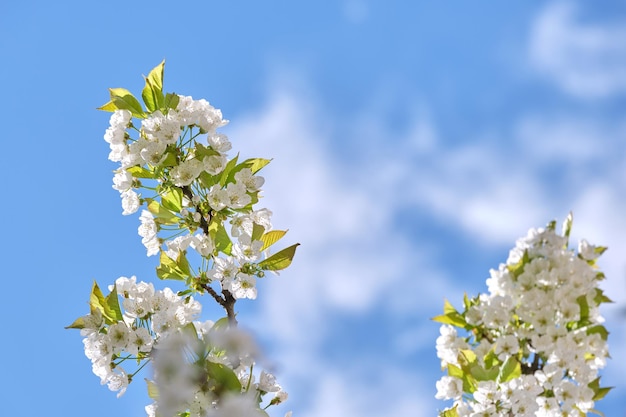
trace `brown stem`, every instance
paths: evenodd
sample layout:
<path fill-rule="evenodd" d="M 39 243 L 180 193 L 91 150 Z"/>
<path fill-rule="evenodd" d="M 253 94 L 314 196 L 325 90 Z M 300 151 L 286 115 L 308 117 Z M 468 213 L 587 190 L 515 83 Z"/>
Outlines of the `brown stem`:
<path fill-rule="evenodd" d="M 229 322 L 233 326 L 237 326 L 237 322 L 234 307 L 236 300 L 228 290 L 222 290 L 223 297 L 218 294 L 209 284 L 203 284 L 202 287 L 225 309 Z M 205 235 L 209 236 L 209 225 L 207 219 L 202 212 L 198 205 L 194 205 L 196 210 L 201 213 L 200 222 L 200 226 Z M 194 194 L 190 186 L 184 186 L 182 189 L 184 195 L 191 201 L 193 201 Z M 211 213 L 206 213 L 209 218 L 211 218 Z"/>
<path fill-rule="evenodd" d="M 225 303 L 226 304 L 222 306 L 225 308 L 229 322 L 233 327 L 237 327 L 236 313 L 235 315 L 234 307 L 236 300 L 230 292 L 230 291 L 223 289 L 222 294 L 224 295 Z"/>

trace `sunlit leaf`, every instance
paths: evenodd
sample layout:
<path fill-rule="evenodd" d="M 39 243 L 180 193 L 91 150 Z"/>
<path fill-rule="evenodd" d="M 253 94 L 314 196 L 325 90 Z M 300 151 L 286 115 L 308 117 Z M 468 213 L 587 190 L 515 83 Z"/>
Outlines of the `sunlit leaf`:
<path fill-rule="evenodd" d="M 276 230 L 266 232 L 260 239 L 263 243 L 261 250 L 262 251 L 268 248 L 275 243 L 281 239 L 287 232 L 288 231 Z"/>
<path fill-rule="evenodd" d="M 291 263 L 295 255 L 296 249 L 300 244 L 298 243 L 291 246 L 276 253 L 258 264 L 258 267 L 264 270 L 278 271 L 287 268 Z"/>
<path fill-rule="evenodd" d="M 138 118 L 143 118 L 145 115 L 142 107 L 138 100 L 127 90 L 123 88 L 113 88 L 109 89 L 111 100 L 117 109 L 122 109 L 129 110 L 132 114 L 134 116 Z"/>

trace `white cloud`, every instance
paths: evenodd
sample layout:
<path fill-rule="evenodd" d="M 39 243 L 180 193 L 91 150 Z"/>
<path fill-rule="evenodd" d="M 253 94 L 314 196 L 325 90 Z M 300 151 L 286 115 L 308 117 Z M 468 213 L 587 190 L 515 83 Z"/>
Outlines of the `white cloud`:
<path fill-rule="evenodd" d="M 578 18 L 580 14 L 575 3 L 571 2 L 557 1 L 548 5 L 536 19 L 533 25 L 530 40 L 529 50 L 531 61 L 538 70 L 550 78 L 568 93 L 585 98 L 604 97 L 624 93 L 626 89 L 626 22 L 616 22 L 609 24 L 596 24 L 581 23 Z"/>
<path fill-rule="evenodd" d="M 323 356 L 321 347 L 332 343 L 330 330 L 341 326 L 342 315 L 385 313 L 391 320 L 409 316 L 418 324 L 400 332 L 389 341 L 390 353 L 402 357 L 434 344 L 429 317 L 439 312 L 444 295 L 454 301 L 465 289 L 453 284 L 446 272 L 446 265 L 432 264 L 430 243 L 397 227 L 394 223 L 399 207 L 420 211 L 488 248 L 498 245 L 509 247 L 532 226 L 544 226 L 547 221 L 564 215 L 572 208 L 575 213 L 575 237 L 586 236 L 591 242 L 612 246 L 602 264 L 608 275 L 619 277 L 624 266 L 620 256 L 626 249 L 618 230 L 626 230 L 626 221 L 621 218 L 626 206 L 626 176 L 616 174 L 624 165 L 625 146 L 615 149 L 615 135 L 622 127 L 607 127 L 589 120 L 564 115 L 558 118 L 525 117 L 510 128 L 510 140 L 486 138 L 474 133 L 464 145 L 445 147 L 426 112 L 417 112 L 414 123 L 401 138 L 387 129 L 378 112 L 359 115 L 353 129 L 330 117 L 304 88 L 289 92 L 275 85 L 264 107 L 253 113 L 235 118 L 228 132 L 236 147 L 246 151 L 243 157 L 256 156 L 275 158 L 263 174 L 266 178 L 264 204 L 274 211 L 275 228 L 290 228 L 284 243 L 302 242 L 292 266 L 279 277 L 268 277 L 261 285 L 256 316 L 241 319 L 272 340 L 284 386 L 296 385 L 292 398 L 314 398 L 298 415 L 357 416 L 395 416 L 431 414 L 437 405 L 431 398 L 436 375 L 420 375 L 419 368 L 387 365 L 365 347 L 360 358 L 372 358 L 368 365 L 357 361 L 348 366 Z M 576 187 L 564 187 L 563 193 L 554 193 L 554 179 L 546 178 L 544 171 L 558 161 L 566 161 L 565 170 L 575 172 Z M 332 149 L 352 137 L 371 149 L 344 160 Z M 394 405 L 385 410 L 375 408 L 378 392 L 390 396 Z M 366 366 L 383 376 L 374 382 L 359 375 L 359 368 Z M 620 290 L 614 279 L 608 284 L 611 294 Z M 402 388 L 388 390 L 394 376 Z M 593 167 L 607 161 L 600 175 Z M 350 337 L 350 329 L 343 329 L 344 337 Z M 626 355 L 618 349 L 613 357 Z M 573 177 L 563 176 L 565 183 Z"/>

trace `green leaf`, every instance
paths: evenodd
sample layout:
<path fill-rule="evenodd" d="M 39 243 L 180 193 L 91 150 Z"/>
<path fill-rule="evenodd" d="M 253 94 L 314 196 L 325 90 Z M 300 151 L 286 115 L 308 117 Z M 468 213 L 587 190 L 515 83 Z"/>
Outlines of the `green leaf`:
<path fill-rule="evenodd" d="M 573 219 L 573 213 L 570 211 L 563 224 L 562 235 L 566 238 L 566 242 L 570 240 L 569 239 L 572 227 Z M 564 247 L 567 247 L 569 243 L 566 243 Z"/>
<path fill-rule="evenodd" d="M 469 367 L 469 372 L 476 381 L 495 381 L 499 374 L 498 368 L 493 368 L 487 369 L 483 367 L 478 364 L 475 364 Z"/>
<path fill-rule="evenodd" d="M 228 317 L 223 317 L 216 321 L 212 327 L 212 329 L 217 330 L 221 329 L 225 329 L 229 327 L 230 323 Z"/>
<path fill-rule="evenodd" d="M 181 189 L 173 186 L 173 187 L 169 188 L 167 192 L 162 196 L 161 203 L 165 208 L 174 212 L 180 212 L 182 209 L 183 193 Z"/>
<path fill-rule="evenodd" d="M 499 383 L 504 383 L 521 376 L 522 371 L 520 362 L 513 356 L 509 356 L 501 367 L 498 375 L 497 375 Z"/>
<path fill-rule="evenodd" d="M 298 243 L 280 251 L 266 259 L 258 264 L 258 267 L 264 270 L 278 271 L 287 268 L 291 264 L 292 260 L 295 255 L 296 249 L 300 244 Z"/>
<path fill-rule="evenodd" d="M 452 408 L 446 409 L 439 414 L 439 417 L 459 417 L 457 410 L 458 405 L 456 405 Z"/>
<path fill-rule="evenodd" d="M 135 178 L 140 178 L 155 179 L 157 176 L 154 170 L 149 170 L 141 166 L 137 165 L 125 169 Z"/>
<path fill-rule="evenodd" d="M 104 311 L 105 322 L 111 321 L 112 323 L 116 323 L 123 320 L 123 315 L 120 308 L 118 295 L 115 283 L 113 289 L 105 298 Z"/>
<path fill-rule="evenodd" d="M 525 265 L 529 263 L 531 261 L 530 260 L 527 249 L 526 251 L 525 249 L 522 258 L 514 265 L 507 265 L 508 272 L 509 271 L 512 275 L 516 280 L 518 276 L 522 274 L 524 269 Z"/>
<path fill-rule="evenodd" d="M 156 270 L 157 276 L 161 279 L 184 280 L 189 276 L 189 267 L 187 262 L 182 260 L 181 255 L 184 257 L 183 252 L 180 253 L 177 260 L 172 259 L 164 252 L 160 252 L 160 264 Z"/>
<path fill-rule="evenodd" d="M 147 108 L 151 113 L 162 108 L 164 103 L 163 86 L 163 77 L 165 61 L 162 61 L 158 66 L 152 69 L 147 77 L 144 77 L 145 81 L 145 86 L 142 92 L 142 97 Z"/>
<path fill-rule="evenodd" d="M 66 329 L 81 329 L 85 328 L 84 316 L 77 319 L 71 324 L 67 326 L 63 327 Z"/>
<path fill-rule="evenodd" d="M 613 302 L 610 298 L 605 295 L 603 290 L 598 288 L 596 288 L 596 294 L 594 298 L 594 302 L 598 305 L 602 303 L 613 303 Z"/>
<path fill-rule="evenodd" d="M 209 231 L 210 235 L 215 243 L 216 250 L 230 256 L 232 253 L 232 242 L 221 220 L 216 217 L 213 217 L 209 226 Z"/>
<path fill-rule="evenodd" d="M 159 396 L 158 389 L 157 385 L 152 381 L 151 381 L 146 378 L 145 380 L 147 385 L 147 392 L 149 397 L 154 400 L 158 400 Z"/>
<path fill-rule="evenodd" d="M 161 205 L 155 200 L 148 199 L 149 202 L 147 207 L 150 212 L 156 217 L 156 221 L 163 224 L 178 224 L 179 218 L 172 212 Z"/>
<path fill-rule="evenodd" d="M 288 231 L 275 230 L 267 232 L 263 235 L 260 239 L 263 243 L 261 250 L 262 251 L 266 249 L 281 239 L 287 232 Z"/>
<path fill-rule="evenodd" d="M 177 94 L 171 93 L 167 93 L 164 100 L 163 107 L 164 110 L 175 109 L 177 108 L 180 98 Z"/>
<path fill-rule="evenodd" d="M 601 325 L 597 325 L 591 327 L 586 330 L 587 335 L 595 334 L 599 334 L 604 341 L 607 341 L 609 333 L 605 327 Z"/>
<path fill-rule="evenodd" d="M 210 147 L 204 146 L 204 145 L 200 143 L 196 143 L 195 146 L 195 150 L 194 152 L 195 156 L 198 160 L 202 160 L 206 157 L 211 156 L 218 156 L 221 154 Z"/>
<path fill-rule="evenodd" d="M 109 90 L 112 103 L 115 105 L 117 109 L 122 109 L 129 110 L 132 114 L 134 116 L 138 118 L 144 118 L 145 116 L 144 110 L 139 102 L 128 90 L 121 88 L 111 88 Z"/>
<path fill-rule="evenodd" d="M 467 323 L 464 316 L 459 313 L 452 305 L 448 300 L 444 300 L 444 314 L 432 318 L 431 320 L 445 324 L 449 324 L 461 328 L 467 328 Z"/>
<path fill-rule="evenodd" d="M 586 323 L 589 319 L 589 306 L 586 295 L 580 295 L 576 300 L 580 308 L 580 320 L 578 320 L 582 323 Z"/>
<path fill-rule="evenodd" d="M 261 236 L 262 238 L 264 231 L 265 233 L 265 228 L 259 224 L 253 223 L 253 229 L 252 233 L 251 238 L 252 241 L 257 240 L 261 240 Z"/>
<path fill-rule="evenodd" d="M 234 181 L 234 173 L 231 177 L 230 172 L 236 167 L 238 158 L 238 155 L 237 155 L 227 163 L 224 169 L 220 175 L 220 179 L 219 181 L 222 186 L 224 186 L 228 183 Z"/>
<path fill-rule="evenodd" d="M 613 387 L 600 387 L 600 377 L 598 377 L 588 384 L 588 387 L 592 389 L 594 393 L 593 401 L 597 401 L 605 397 Z"/>
<path fill-rule="evenodd" d="M 238 172 L 245 168 L 249 168 L 254 175 L 256 173 L 272 161 L 268 159 L 258 158 L 252 158 L 246 160 L 235 167 L 233 169 L 230 173 L 227 183 L 234 182 L 234 175 Z"/>
<path fill-rule="evenodd" d="M 92 286 L 92 292 L 91 290 L 89 305 L 90 303 L 90 310 L 91 314 L 95 314 L 96 310 L 100 311 L 100 313 L 104 314 L 104 306 L 106 303 L 105 297 L 97 284 L 95 279 Z"/>
<path fill-rule="evenodd" d="M 221 175 L 222 174 L 212 175 L 210 174 L 205 171 L 201 172 L 198 178 L 203 187 L 210 189 L 211 187 L 219 182 Z"/>
<path fill-rule="evenodd" d="M 477 387 L 477 383 L 474 379 L 470 374 L 465 372 L 460 368 L 449 363 L 447 367 L 448 369 L 448 375 L 454 377 L 461 379 L 463 382 L 463 388 L 464 392 L 471 393 L 475 392 Z"/>
<path fill-rule="evenodd" d="M 108 102 L 102 106 L 97 108 L 97 110 L 112 112 L 114 112 L 119 109 L 118 108 L 113 101 L 110 101 Z"/>
<path fill-rule="evenodd" d="M 207 373 L 209 377 L 209 382 L 212 386 L 212 390 L 218 395 L 225 391 L 241 393 L 241 384 L 233 370 L 223 364 L 207 361 L 205 365 Z"/>

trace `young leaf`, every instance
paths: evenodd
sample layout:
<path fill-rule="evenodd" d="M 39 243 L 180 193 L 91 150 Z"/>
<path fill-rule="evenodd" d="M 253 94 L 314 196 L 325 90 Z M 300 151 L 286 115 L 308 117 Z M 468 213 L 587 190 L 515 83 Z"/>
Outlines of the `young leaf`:
<path fill-rule="evenodd" d="M 73 322 L 73 323 L 69 325 L 64 327 L 66 329 L 72 329 L 70 328 L 77 329 L 81 329 L 85 328 L 84 316 L 82 317 L 80 317 Z"/>
<path fill-rule="evenodd" d="M 573 213 L 570 211 L 563 224 L 562 235 L 566 238 L 566 242 L 569 240 L 569 238 L 571 231 L 573 220 Z M 565 246 L 566 248 L 568 244 L 566 243 Z"/>
<path fill-rule="evenodd" d="M 123 315 L 120 308 L 116 285 L 113 285 L 113 290 L 107 295 L 105 299 L 104 310 L 104 314 L 105 320 L 108 319 L 107 322 L 110 320 L 113 324 L 123 320 Z"/>
<path fill-rule="evenodd" d="M 170 109 L 176 109 L 178 105 L 180 98 L 177 94 L 170 93 L 166 93 L 163 105 L 163 109 L 166 111 Z"/>
<path fill-rule="evenodd" d="M 142 92 L 142 97 L 147 108 L 151 113 L 163 107 L 164 102 L 163 87 L 163 74 L 165 61 L 162 61 L 158 66 L 151 70 L 149 74 L 145 79 L 145 86 Z"/>
<path fill-rule="evenodd" d="M 145 379 L 147 385 L 147 389 L 148 395 L 152 400 L 158 400 L 159 395 L 158 392 L 158 388 L 156 384 L 152 381 Z"/>
<path fill-rule="evenodd" d="M 147 209 L 158 219 L 156 219 L 159 223 L 166 224 L 176 224 L 179 222 L 179 218 L 172 212 L 161 205 L 155 200 L 151 200 L 148 204 Z"/>
<path fill-rule="evenodd" d="M 291 264 L 292 260 L 295 255 L 296 249 L 300 244 L 298 243 L 280 251 L 266 259 L 258 264 L 258 267 L 264 270 L 278 271 L 287 268 Z"/>
<path fill-rule="evenodd" d="M 229 236 L 224 227 L 222 221 L 214 217 L 211 221 L 210 228 L 211 237 L 214 239 L 215 245 L 216 250 L 230 256 L 232 253 L 232 243 Z"/>
<path fill-rule="evenodd" d="M 500 369 L 498 377 L 498 383 L 505 383 L 520 376 L 521 376 L 521 365 L 517 358 L 513 356 L 509 356 Z"/>
<path fill-rule="evenodd" d="M 288 231 L 275 230 L 267 232 L 263 235 L 260 239 L 263 243 L 261 250 L 262 251 L 266 249 L 275 243 L 283 237 L 287 232 Z"/>
<path fill-rule="evenodd" d="M 171 187 L 162 197 L 162 204 L 165 208 L 174 212 L 181 212 L 182 208 L 183 193 L 181 189 L 177 187 Z"/>
<path fill-rule="evenodd" d="M 108 102 L 102 106 L 97 108 L 97 110 L 107 111 L 112 112 L 114 112 L 119 109 L 118 108 L 113 101 L 110 101 Z"/>
<path fill-rule="evenodd" d="M 238 172 L 245 168 L 249 168 L 252 172 L 254 174 L 271 162 L 271 160 L 260 158 L 252 158 L 247 160 L 235 166 L 229 173 L 226 183 L 234 182 L 234 175 Z"/>
<path fill-rule="evenodd" d="M 522 258 L 514 265 L 508 265 L 507 267 L 508 271 L 512 274 L 516 280 L 518 276 L 522 274 L 525 266 L 527 264 L 531 261 L 530 260 L 527 249 L 526 251 L 525 249 Z"/>
<path fill-rule="evenodd" d="M 149 170 L 141 166 L 137 165 L 125 169 L 134 177 L 137 178 L 142 178 L 155 179 L 156 177 L 154 170 Z"/>
<path fill-rule="evenodd" d="M 117 109 L 122 109 L 129 110 L 135 117 L 140 118 L 144 118 L 145 114 L 141 105 L 137 99 L 127 90 L 122 88 L 121 88 L 111 88 L 109 90 L 112 103 L 116 106 Z"/>
<path fill-rule="evenodd" d="M 241 384 L 233 370 L 223 364 L 206 361 L 206 370 L 209 377 L 209 384 L 213 385 L 211 389 L 213 391 L 219 395 L 224 391 L 237 392 L 237 393 L 241 392 Z"/>
<path fill-rule="evenodd" d="M 178 263 L 178 262 L 170 258 L 165 252 L 160 252 L 160 264 L 156 270 L 157 276 L 161 279 L 184 280 L 190 275 L 184 271 Z"/>
<path fill-rule="evenodd" d="M 592 389 L 594 393 L 593 401 L 597 401 L 605 397 L 608 393 L 613 387 L 600 387 L 600 377 L 598 377 L 588 384 L 588 387 Z"/>
<path fill-rule="evenodd" d="M 232 176 L 230 174 L 232 170 L 236 167 L 238 158 L 238 155 L 237 155 L 227 163 L 224 169 L 221 174 L 219 183 L 224 187 L 227 183 L 235 181 L 234 180 L 234 172 Z"/>
<path fill-rule="evenodd" d="M 95 280 L 94 280 L 90 297 L 90 310 L 91 314 L 95 314 L 95 311 L 98 310 L 104 314 L 104 306 L 106 303 L 105 297 L 97 284 Z"/>
<path fill-rule="evenodd" d="M 432 318 L 431 320 L 445 324 L 449 324 L 461 328 L 466 328 L 467 323 L 463 315 L 460 314 L 452 305 L 448 300 L 444 300 L 444 314 Z"/>
<path fill-rule="evenodd" d="M 255 223 L 253 223 L 253 229 L 252 233 L 251 238 L 252 241 L 257 240 L 261 240 L 261 238 L 265 230 L 266 229 L 262 226 Z"/>
<path fill-rule="evenodd" d="M 609 333 L 608 331 L 604 326 L 600 325 L 598 325 L 587 328 L 586 332 L 588 335 L 595 334 L 599 334 L 605 342 L 608 338 Z"/>
<path fill-rule="evenodd" d="M 456 405 L 452 408 L 446 409 L 439 414 L 439 417 L 459 417 L 457 410 L 458 405 Z"/>

